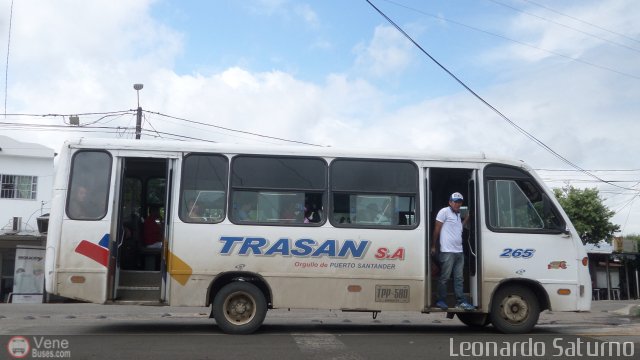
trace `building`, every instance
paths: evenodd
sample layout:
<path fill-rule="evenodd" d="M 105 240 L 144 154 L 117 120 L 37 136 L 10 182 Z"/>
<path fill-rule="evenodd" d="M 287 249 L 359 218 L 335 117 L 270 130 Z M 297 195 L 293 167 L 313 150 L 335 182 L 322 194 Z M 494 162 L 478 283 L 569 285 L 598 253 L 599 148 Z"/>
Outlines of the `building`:
<path fill-rule="evenodd" d="M 639 255 L 637 242 L 619 237 L 614 239 L 611 244 L 601 240 L 598 244 L 586 244 L 585 247 L 587 251 L 589 259 L 589 268 L 592 280 L 593 296 L 593 300 L 607 300 L 636 299 L 640 298 L 640 277 L 636 259 Z"/>
<path fill-rule="evenodd" d="M 48 213 L 52 192 L 54 169 L 54 158 L 55 154 L 53 150 L 39 144 L 20 142 L 5 136 L 0 136 L 0 301 L 5 302 L 13 289 L 16 253 L 16 249 L 20 247 L 44 247 L 46 243 L 46 234 L 40 232 L 38 228 L 38 221 L 42 226 L 46 222 L 41 216 Z"/>

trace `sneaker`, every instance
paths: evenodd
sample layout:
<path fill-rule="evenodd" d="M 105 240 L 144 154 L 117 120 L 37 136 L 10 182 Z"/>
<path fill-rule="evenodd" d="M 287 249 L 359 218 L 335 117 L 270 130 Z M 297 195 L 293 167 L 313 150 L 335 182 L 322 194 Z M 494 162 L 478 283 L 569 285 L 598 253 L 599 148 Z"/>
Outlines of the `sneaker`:
<path fill-rule="evenodd" d="M 467 311 L 475 310 L 476 309 L 475 306 L 472 305 L 466 302 L 462 302 L 456 305 L 456 309 L 459 309 Z"/>
<path fill-rule="evenodd" d="M 442 310 L 447 310 L 448 308 L 448 306 L 444 301 L 440 300 L 438 301 L 437 301 L 435 305 Z"/>

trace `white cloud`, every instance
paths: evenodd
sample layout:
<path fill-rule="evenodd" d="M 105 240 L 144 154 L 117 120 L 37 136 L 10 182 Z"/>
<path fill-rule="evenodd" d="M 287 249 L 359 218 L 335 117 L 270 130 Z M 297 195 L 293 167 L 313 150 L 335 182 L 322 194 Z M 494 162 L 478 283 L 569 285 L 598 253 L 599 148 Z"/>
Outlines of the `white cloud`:
<path fill-rule="evenodd" d="M 513 59 L 535 62 L 556 56 L 552 52 L 575 58 L 582 58 L 585 53 L 591 49 L 604 46 L 615 51 L 621 50 L 630 51 L 626 54 L 637 56 L 639 52 L 630 50 L 626 46 L 640 50 L 638 42 L 631 42 L 627 39 L 586 24 L 585 22 L 595 24 L 600 27 L 624 34 L 632 38 L 637 38 L 640 34 L 640 23 L 638 23 L 636 14 L 640 11 L 640 3 L 633 1 L 626 1 L 604 2 L 595 2 L 584 2 L 563 8 L 556 6 L 560 11 L 582 21 L 577 21 L 564 16 L 535 7 L 525 10 L 535 16 L 521 13 L 514 17 L 505 29 L 500 32 L 505 35 L 546 51 L 511 43 L 499 49 L 492 54 L 498 58 Z M 545 22 L 542 18 L 551 20 Z M 585 58 L 588 62 L 590 57 Z M 622 44 L 621 46 L 612 43 Z"/>
<path fill-rule="evenodd" d="M 244 5 L 250 10 L 250 11 L 257 14 L 261 14 L 269 16 L 279 16 L 288 20 L 296 18 L 297 19 L 302 19 L 305 24 L 312 28 L 317 28 L 320 24 L 318 15 L 310 5 L 306 3 L 300 3 L 296 1 L 282 0 L 255 0 Z"/>
<path fill-rule="evenodd" d="M 294 13 L 304 19 L 307 24 L 313 27 L 317 27 L 319 24 L 319 19 L 317 13 L 313 10 L 311 6 L 307 4 L 296 4 L 293 9 Z"/>
<path fill-rule="evenodd" d="M 173 60 L 180 54 L 182 34 L 157 23 L 149 16 L 149 2 L 123 2 L 116 6 L 109 2 L 57 2 L 54 6 L 41 2 L 16 2 L 9 80 L 9 112 L 45 113 L 56 112 L 66 113 L 120 110 L 136 107 L 132 83 L 141 82 L 146 86 L 140 93 L 142 105 L 145 109 L 230 128 L 325 145 L 395 149 L 401 154 L 403 148 L 436 153 L 468 151 L 524 160 L 536 167 L 560 167 L 561 163 L 525 138 L 467 93 L 425 100 L 400 108 L 390 107 L 389 98 L 395 95 L 375 87 L 365 75 L 383 76 L 399 74 L 411 65 L 413 48 L 394 28 L 378 25 L 370 42 L 358 47 L 355 65 L 365 70 L 360 78 L 330 73 L 322 83 L 307 82 L 281 70 L 254 72 L 239 65 L 206 75 L 198 74 L 180 75 L 173 71 Z M 637 141 L 640 87 L 635 79 L 570 63 L 560 63 L 540 71 L 521 72 L 513 78 L 477 91 L 521 126 L 574 162 L 585 168 L 636 168 L 640 145 Z M 151 115 L 146 119 L 159 131 L 218 141 L 245 142 L 278 142 Z M 58 150 L 64 137 L 83 135 L 40 132 L 20 133 L 8 130 L 4 134 L 26 141 L 37 141 Z M 581 50 L 591 56 L 609 56 L 600 46 Z M 129 126 L 133 117 L 122 117 L 107 124 Z M 631 220 L 626 232 L 640 232 L 640 224 Z M 634 66 L 635 58 L 620 58 L 623 66 Z M 625 212 L 614 219 L 623 224 Z M 522 67 L 524 63 L 517 58 L 510 60 Z M 636 205 L 631 219 L 640 215 Z M 548 30 L 541 28 L 537 32 L 540 37 Z M 613 201 L 623 201 L 623 195 Z"/>
<path fill-rule="evenodd" d="M 374 76 L 379 77 L 390 75 L 396 75 L 402 73 L 411 63 L 413 59 L 412 52 L 415 51 L 413 45 L 401 34 L 393 26 L 376 26 L 372 40 L 367 44 L 362 43 L 357 45 L 354 51 L 358 56 L 355 63 L 357 67 Z"/>

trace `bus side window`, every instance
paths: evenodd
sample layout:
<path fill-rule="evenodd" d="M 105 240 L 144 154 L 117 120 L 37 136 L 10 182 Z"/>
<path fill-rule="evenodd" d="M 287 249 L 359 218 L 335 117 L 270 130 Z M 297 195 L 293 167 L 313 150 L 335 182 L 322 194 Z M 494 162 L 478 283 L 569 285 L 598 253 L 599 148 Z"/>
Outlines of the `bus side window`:
<path fill-rule="evenodd" d="M 215 223 L 220 222 L 225 218 L 226 200 L 226 191 L 228 179 L 228 162 L 227 158 L 221 155 L 213 154 L 190 154 L 184 157 L 183 164 L 179 216 L 182 221 L 192 223 Z"/>
<path fill-rule="evenodd" d="M 337 159 L 332 162 L 330 170 L 332 206 L 330 219 L 333 225 L 339 227 L 381 227 L 410 229 L 416 227 L 416 201 L 418 193 L 418 171 L 416 165 L 407 161 L 375 160 L 343 159 Z"/>
<path fill-rule="evenodd" d="M 518 169 L 493 165 L 485 169 L 488 213 L 488 225 L 491 229 L 499 231 L 538 232 L 558 232 L 564 230 L 565 225 L 548 196 L 532 177 Z M 495 174 L 501 178 L 494 178 Z"/>
<path fill-rule="evenodd" d="M 244 224 L 320 225 L 324 220 L 323 216 L 324 202 L 327 185 L 327 165 L 323 159 L 310 157 L 276 156 L 261 156 L 241 155 L 235 157 L 232 163 L 230 220 L 235 223 Z"/>
<path fill-rule="evenodd" d="M 69 188 L 67 199 L 67 214 L 70 219 L 81 220 L 98 220 L 104 217 L 107 212 L 112 158 L 109 153 L 102 151 L 78 151 L 73 157 Z"/>

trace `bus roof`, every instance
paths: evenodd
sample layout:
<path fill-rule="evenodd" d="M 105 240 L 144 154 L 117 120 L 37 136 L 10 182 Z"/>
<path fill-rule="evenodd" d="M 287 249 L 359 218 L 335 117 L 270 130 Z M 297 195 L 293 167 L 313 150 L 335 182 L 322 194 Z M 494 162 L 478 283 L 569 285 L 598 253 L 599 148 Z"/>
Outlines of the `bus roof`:
<path fill-rule="evenodd" d="M 105 138 L 79 138 L 65 141 L 64 148 L 85 149 L 132 150 L 155 151 L 188 152 L 207 152 L 216 153 L 241 154 L 287 155 L 304 156 L 365 158 L 388 159 L 398 159 L 420 161 L 439 161 L 462 162 L 489 163 L 494 162 L 532 169 L 523 162 L 510 159 L 506 159 L 494 157 L 487 157 L 483 152 L 473 153 L 468 152 L 430 153 L 398 148 L 393 151 L 389 149 L 328 147 L 304 145 L 276 145 L 272 144 L 258 145 L 227 143 L 212 143 L 196 141 L 152 140 L 117 139 Z"/>

